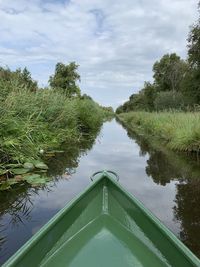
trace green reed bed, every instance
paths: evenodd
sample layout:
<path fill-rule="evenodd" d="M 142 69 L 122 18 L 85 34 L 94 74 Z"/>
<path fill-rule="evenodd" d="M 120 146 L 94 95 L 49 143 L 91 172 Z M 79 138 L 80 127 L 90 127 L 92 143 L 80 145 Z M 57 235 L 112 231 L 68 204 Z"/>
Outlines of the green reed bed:
<path fill-rule="evenodd" d="M 45 156 L 56 150 L 58 150 L 63 143 L 71 145 L 75 145 L 79 144 L 85 135 L 91 136 L 96 134 L 102 125 L 104 117 L 104 113 L 101 107 L 93 101 L 89 99 L 73 98 L 67 98 L 62 94 L 49 89 L 41 89 L 33 93 L 23 88 L 24 89 L 11 91 L 5 98 L 0 100 L 0 190 L 5 190 L 10 189 L 10 186 L 22 180 L 25 180 L 30 183 L 40 184 L 46 182 L 46 175 L 40 174 L 46 172 L 48 167 L 44 162 Z"/>
<path fill-rule="evenodd" d="M 126 126 L 134 131 L 140 132 L 140 134 L 149 135 L 155 138 L 159 139 L 163 142 L 170 148 L 177 151 L 195 152 L 199 153 L 200 147 L 200 113 L 198 112 L 193 113 L 175 112 L 151 112 L 153 113 L 145 112 L 131 112 L 118 115 L 118 117 Z"/>
<path fill-rule="evenodd" d="M 67 141 L 71 142 L 79 140 L 82 134 L 86 133 L 90 134 L 95 129 L 101 126 L 103 119 L 102 111 L 97 104 L 90 100 L 74 99 L 68 99 L 61 94 L 50 90 L 39 90 L 35 93 L 33 93 L 23 90 L 19 92 L 13 92 L 8 95 L 5 101 L 1 102 L 0 109 L 0 121 L 1 125 L 0 130 L 0 161 L 4 162 L 4 158 L 12 159 L 22 161 L 27 157 L 30 158 L 37 158 L 40 151 L 58 147 L 62 142 Z"/>

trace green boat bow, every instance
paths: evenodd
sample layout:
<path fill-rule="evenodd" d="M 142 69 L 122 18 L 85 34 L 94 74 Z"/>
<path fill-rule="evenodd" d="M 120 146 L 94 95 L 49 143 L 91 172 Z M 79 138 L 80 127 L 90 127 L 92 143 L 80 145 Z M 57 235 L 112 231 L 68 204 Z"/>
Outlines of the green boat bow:
<path fill-rule="evenodd" d="M 59 267 L 67 266 L 74 267 L 101 267 L 105 266 L 122 267 L 135 266 L 140 267 L 145 266 L 171 266 L 176 267 L 200 266 L 200 261 L 184 244 L 139 202 L 136 198 L 131 195 L 113 178 L 113 174 L 105 171 L 98 174 L 97 178 L 91 183 L 89 187 L 59 212 L 13 256 L 2 266 L 14 266 L 27 267 L 46 266 L 50 267 L 54 266 Z"/>

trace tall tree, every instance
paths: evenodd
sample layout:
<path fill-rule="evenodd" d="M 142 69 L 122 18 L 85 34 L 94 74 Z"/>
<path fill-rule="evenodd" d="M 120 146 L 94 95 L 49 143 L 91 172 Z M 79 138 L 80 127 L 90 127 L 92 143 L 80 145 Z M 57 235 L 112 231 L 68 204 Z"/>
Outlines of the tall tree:
<path fill-rule="evenodd" d="M 185 90 L 187 95 L 193 98 L 196 103 L 200 104 L 200 18 L 199 18 L 197 23 L 193 25 L 190 31 L 188 38 L 188 60 L 190 68 L 190 72 L 188 76 L 187 75 Z M 198 9 L 200 12 L 200 3 L 199 1 Z"/>
<path fill-rule="evenodd" d="M 191 66 L 195 68 L 200 68 L 200 16 L 197 22 L 197 23 L 192 26 L 188 37 L 188 60 Z M 200 12 L 200 3 L 199 1 L 198 8 L 199 14 Z"/>
<path fill-rule="evenodd" d="M 78 72 L 77 73 L 78 65 L 74 62 L 72 62 L 67 65 L 66 65 L 62 63 L 57 63 L 55 69 L 55 74 L 49 77 L 49 83 L 52 89 L 59 90 L 67 96 L 67 97 L 80 96 L 80 89 L 78 85 L 77 86 L 77 81 L 80 81 L 80 76 Z"/>
<path fill-rule="evenodd" d="M 153 66 L 154 75 L 153 76 L 155 80 L 155 84 L 157 88 L 158 91 L 171 91 L 169 90 L 175 91 L 179 91 L 180 89 L 180 85 L 182 80 L 186 74 L 187 70 L 187 66 L 186 62 L 179 57 L 179 56 L 174 53 L 170 54 L 167 54 L 163 56 L 160 60 L 156 62 Z"/>

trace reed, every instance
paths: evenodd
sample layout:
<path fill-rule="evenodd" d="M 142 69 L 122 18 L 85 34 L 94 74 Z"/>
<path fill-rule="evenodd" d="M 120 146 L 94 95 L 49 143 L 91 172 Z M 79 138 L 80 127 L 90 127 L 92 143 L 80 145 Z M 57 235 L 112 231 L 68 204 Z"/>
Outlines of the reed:
<path fill-rule="evenodd" d="M 13 90 L 4 98 L 0 100 L 0 163 L 11 162 L 23 162 L 30 158 L 34 159 L 40 157 L 40 151 L 45 151 L 57 148 L 64 142 L 74 143 L 80 141 L 82 134 L 87 134 L 92 135 L 94 131 L 101 127 L 103 120 L 103 110 L 92 100 L 76 98 L 72 99 L 67 98 L 62 94 L 49 89 L 44 89 L 38 90 L 34 93 L 22 88 L 23 89 Z"/>
<path fill-rule="evenodd" d="M 178 112 L 172 111 L 170 112 L 135 112 L 123 113 L 117 116 L 122 122 L 134 131 L 134 130 L 143 134 L 152 136 L 152 138 L 160 139 L 164 143 L 170 148 L 176 151 L 196 152 L 199 153 L 200 147 L 200 112 Z"/>

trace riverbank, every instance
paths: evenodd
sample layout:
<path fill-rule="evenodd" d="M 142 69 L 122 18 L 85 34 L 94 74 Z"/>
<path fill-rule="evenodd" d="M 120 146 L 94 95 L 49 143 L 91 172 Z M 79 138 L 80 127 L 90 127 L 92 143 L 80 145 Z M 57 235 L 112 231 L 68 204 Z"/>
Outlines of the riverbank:
<path fill-rule="evenodd" d="M 113 111 L 107 107 L 102 107 L 86 95 L 68 96 L 62 91 L 49 88 L 40 89 L 30 78 L 30 81 L 22 81 L 23 72 L 18 71 L 14 72 L 0 69 L 0 120 L 1 124 L 0 131 L 0 190 L 5 190 L 9 189 L 15 184 L 19 182 L 26 182 L 36 185 L 44 184 L 49 178 L 46 174 L 49 167 L 48 164 L 49 157 L 55 156 L 55 153 L 61 152 L 63 144 L 70 146 L 80 146 L 80 143 L 88 139 L 95 139 L 104 121 L 110 116 L 114 115 Z"/>
<path fill-rule="evenodd" d="M 130 112 L 117 115 L 117 118 L 129 129 L 138 133 L 138 134 L 150 136 L 153 139 L 159 140 L 161 142 L 169 148 L 175 151 L 186 152 L 194 152 L 199 153 L 200 147 L 200 113 L 198 112 L 193 113 L 175 112 L 151 112 L 153 113 L 145 112 Z"/>
<path fill-rule="evenodd" d="M 53 180 L 42 187 L 30 187 L 27 183 L 15 186 L 12 190 L 8 191 L 0 192 L 0 198 L 1 204 L 0 208 L 1 222 L 0 231 L 3 233 L 1 241 L 0 260 L 0 265 L 7 259 L 31 237 L 33 233 L 43 225 L 69 201 L 83 190 L 90 182 L 89 178 L 94 172 L 103 168 L 108 168 L 117 172 L 120 177 L 120 182 L 129 192 L 137 197 L 148 208 L 198 256 L 200 256 L 200 246 L 199 242 L 200 224 L 200 180 L 194 177 L 190 178 L 197 170 L 197 161 L 187 160 L 187 166 L 184 159 L 182 162 L 182 157 L 186 158 L 185 153 L 174 153 L 171 151 L 170 155 L 163 155 L 162 151 L 157 151 L 149 148 L 147 143 L 139 136 L 128 136 L 126 131 L 118 124 L 114 121 L 104 123 L 100 134 L 94 143 L 87 142 L 80 147 L 81 154 L 76 161 L 78 150 L 74 145 L 72 149 L 66 144 L 68 150 L 63 154 L 59 154 L 55 157 L 50 158 L 48 171 L 54 176 Z M 67 168 L 75 171 L 70 175 L 64 174 L 63 170 Z M 64 146 L 61 147 L 65 150 Z"/>
<path fill-rule="evenodd" d="M 25 180 L 29 182 L 45 183 L 44 174 L 35 174 L 35 170 L 44 172 L 49 168 L 44 164 L 46 154 L 50 155 L 56 150 L 60 150 L 62 143 L 74 144 L 75 146 L 79 144 L 85 135 L 96 136 L 102 125 L 106 115 L 104 109 L 92 100 L 88 99 L 75 98 L 69 99 L 59 92 L 47 89 L 42 89 L 35 92 L 31 92 L 25 89 L 14 88 L 1 102 L 0 109 L 0 119 L 1 123 L 0 132 L 0 190 L 5 190 L 9 189 L 11 185 L 23 180 L 22 175 L 26 175 Z M 27 175 L 30 172 L 35 175 Z M 17 180 L 15 179 L 17 175 Z"/>

